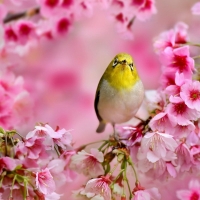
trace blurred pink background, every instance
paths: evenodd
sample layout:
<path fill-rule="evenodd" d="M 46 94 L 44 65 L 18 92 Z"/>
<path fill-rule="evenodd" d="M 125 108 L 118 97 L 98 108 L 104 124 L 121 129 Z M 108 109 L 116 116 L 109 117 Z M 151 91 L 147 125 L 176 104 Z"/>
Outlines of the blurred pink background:
<path fill-rule="evenodd" d="M 34 105 L 33 120 L 23 128 L 24 135 L 28 130 L 32 130 L 36 122 L 48 123 L 53 127 L 58 126 L 67 129 L 73 129 L 72 133 L 74 140 L 74 146 L 77 147 L 82 144 L 106 138 L 112 132 L 112 127 L 108 125 L 105 132 L 97 135 L 95 131 L 98 124 L 93 105 L 96 88 L 100 78 L 108 64 L 115 55 L 120 52 L 126 52 L 131 54 L 134 58 L 138 70 L 146 90 L 151 89 L 156 89 L 159 85 L 159 79 L 161 71 L 161 66 L 158 57 L 155 53 L 153 47 L 153 41 L 157 35 L 164 31 L 173 27 L 178 21 L 182 21 L 188 24 L 192 31 L 198 28 L 196 24 L 198 20 L 198 16 L 193 16 L 190 11 L 191 6 L 197 1 L 191 0 L 184 1 L 180 0 L 161 1 L 157 0 L 156 5 L 158 11 L 157 14 L 152 16 L 150 20 L 143 22 L 136 20 L 133 25 L 134 40 L 125 40 L 121 34 L 117 32 L 116 24 L 109 20 L 108 11 L 95 8 L 92 17 L 84 17 L 75 23 L 67 35 L 53 40 L 45 40 L 41 42 L 40 46 L 33 47 L 27 56 L 23 56 L 23 62 L 20 66 L 13 68 L 17 75 L 23 75 L 26 89 L 30 92 Z M 63 196 L 63 200 L 68 199 L 72 189 L 78 189 L 77 184 L 72 184 L 67 184 L 66 196 Z"/>

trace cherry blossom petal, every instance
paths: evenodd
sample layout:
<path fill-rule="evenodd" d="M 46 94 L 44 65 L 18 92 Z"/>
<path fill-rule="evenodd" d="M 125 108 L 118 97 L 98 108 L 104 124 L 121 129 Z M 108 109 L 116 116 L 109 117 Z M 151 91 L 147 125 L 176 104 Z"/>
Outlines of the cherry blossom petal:
<path fill-rule="evenodd" d="M 36 173 L 36 187 L 44 194 L 51 194 L 55 189 L 55 183 L 53 179 L 53 177 L 50 172 L 48 168 L 43 169 L 45 170 L 41 170 L 41 171 Z"/>
<path fill-rule="evenodd" d="M 200 2 L 198 2 L 194 4 L 191 9 L 192 13 L 192 14 L 196 15 L 200 15 Z"/>

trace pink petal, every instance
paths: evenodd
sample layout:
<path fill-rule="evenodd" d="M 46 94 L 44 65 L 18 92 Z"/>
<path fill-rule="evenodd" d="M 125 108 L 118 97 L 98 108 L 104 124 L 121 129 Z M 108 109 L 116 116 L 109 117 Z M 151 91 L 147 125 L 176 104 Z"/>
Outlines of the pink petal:
<path fill-rule="evenodd" d="M 198 180 L 194 179 L 195 180 L 191 180 L 189 184 L 189 188 L 195 190 L 200 190 L 200 182 Z"/>
<path fill-rule="evenodd" d="M 100 162 L 103 162 L 104 158 L 103 153 L 98 150 L 98 149 L 93 148 L 90 150 L 92 155 Z"/>
<path fill-rule="evenodd" d="M 181 190 L 176 192 L 177 197 L 181 200 L 190 200 L 191 192 L 188 190 Z"/>
<path fill-rule="evenodd" d="M 149 151 L 147 154 L 147 159 L 152 163 L 154 163 L 158 161 L 159 160 L 159 156 L 158 158 L 152 151 Z"/>
<path fill-rule="evenodd" d="M 196 15 L 200 15 L 200 2 L 198 2 L 194 4 L 191 9 L 192 13 L 192 14 Z"/>
<path fill-rule="evenodd" d="M 174 167 L 171 163 L 166 163 L 167 170 L 170 175 L 174 178 L 177 176 L 177 173 Z"/>

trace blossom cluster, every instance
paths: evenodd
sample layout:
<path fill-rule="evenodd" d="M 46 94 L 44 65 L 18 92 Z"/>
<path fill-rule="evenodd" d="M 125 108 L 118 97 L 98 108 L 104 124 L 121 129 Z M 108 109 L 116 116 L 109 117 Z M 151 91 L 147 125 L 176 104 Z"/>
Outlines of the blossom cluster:
<path fill-rule="evenodd" d="M 46 39 L 52 40 L 66 34 L 73 27 L 73 23 L 85 15 L 88 16 L 92 16 L 93 8 L 97 6 L 105 9 L 109 9 L 109 14 L 114 21 L 116 22 L 120 32 L 122 32 L 126 35 L 131 35 L 131 27 L 133 22 L 136 18 L 140 20 L 145 20 L 151 17 L 151 15 L 156 13 L 156 9 L 154 0 L 144 0 L 140 1 L 130 0 L 126 1 L 116 0 L 112 1 L 106 0 L 93 1 L 85 0 L 36 0 L 29 4 L 25 1 L 19 2 L 14 0 L 10 6 L 2 4 L 0 6 L 1 16 L 0 14 L 0 19 L 2 26 L 0 31 L 4 38 L 0 45 L 2 53 L 4 52 L 4 56 L 12 54 L 23 55 L 33 46 Z M 12 12 L 13 7 L 24 9 L 23 11 L 16 13 Z"/>
<path fill-rule="evenodd" d="M 67 182 L 71 182 L 76 177 L 76 173 L 69 168 L 69 162 L 71 157 L 75 152 L 72 147 L 72 136 L 70 132 L 58 127 L 54 130 L 47 124 L 38 124 L 35 129 L 27 134 L 25 138 L 14 130 L 6 131 L 1 128 L 0 133 L 0 156 L 1 154 L 0 163 L 0 184 L 1 189 L 0 194 L 1 199 L 39 199 L 41 200 L 60 199 L 60 194 L 56 193 L 56 189 L 57 189 Z"/>
<path fill-rule="evenodd" d="M 4 129 L 9 129 L 21 127 L 23 123 L 27 123 L 30 119 L 31 114 L 32 116 L 32 101 L 29 92 L 24 88 L 24 84 L 23 77 L 21 76 L 15 77 L 15 76 L 12 72 L 8 71 L 4 71 L 2 70 L 0 74 L 0 126 L 6 128 Z"/>
<path fill-rule="evenodd" d="M 24 86 L 22 77 L 15 76 L 10 71 L 21 63 L 21 57 L 35 45 L 39 45 L 40 41 L 46 40 L 50 41 L 67 33 L 73 27 L 73 23 L 84 15 L 90 16 L 95 6 L 107 9 L 121 31 L 127 35 L 131 34 L 131 27 L 135 19 L 144 20 L 148 19 L 151 15 L 156 13 L 155 0 L 130 0 L 126 1 L 118 0 L 98 0 L 94 1 L 86 0 L 38 0 L 31 2 L 12 0 L 10 5 L 0 4 L 0 19 L 1 23 L 0 32 L 0 55 L 1 59 L 0 68 L 0 127 L 0 154 L 0 199 L 19 199 L 31 200 L 35 199 L 46 200 L 57 200 L 62 198 L 59 188 L 67 183 L 75 180 L 78 174 L 83 174 L 87 179 L 72 195 L 72 199 L 99 200 L 124 199 L 139 200 L 155 200 L 164 199 L 163 184 L 174 184 L 174 179 L 179 183 L 183 180 L 187 180 L 188 186 L 178 187 L 171 191 L 172 198 L 188 200 L 200 199 L 200 181 L 199 177 L 200 159 L 200 79 L 196 61 L 199 57 L 197 50 L 192 51 L 191 46 L 199 47 L 200 45 L 191 43 L 188 32 L 188 25 L 182 22 L 177 23 L 173 28 L 162 33 L 155 39 L 154 46 L 162 65 L 161 87 L 154 93 L 154 99 L 149 100 L 147 95 L 147 102 L 148 117 L 140 120 L 136 125 L 116 126 L 114 132 L 108 139 L 83 145 L 77 149 L 73 143 L 71 132 L 58 127 L 54 129 L 47 124 L 39 124 L 24 137 L 14 129 L 26 124 L 32 114 L 32 103 L 30 95 Z M 200 15 L 200 6 L 197 2 L 192 8 L 192 14 Z M 12 13 L 13 6 L 20 8 L 18 13 Z"/>

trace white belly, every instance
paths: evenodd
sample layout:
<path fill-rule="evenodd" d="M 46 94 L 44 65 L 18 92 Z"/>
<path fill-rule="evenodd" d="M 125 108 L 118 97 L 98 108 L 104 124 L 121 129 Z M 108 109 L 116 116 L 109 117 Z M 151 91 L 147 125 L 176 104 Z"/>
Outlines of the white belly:
<path fill-rule="evenodd" d="M 104 121 L 112 123 L 122 123 L 127 121 L 131 119 L 135 115 L 139 108 L 143 100 L 144 96 L 144 90 L 143 85 L 141 81 L 139 81 L 134 85 L 133 89 L 129 90 L 121 91 L 123 90 L 117 91 L 117 90 L 110 87 L 109 83 L 105 80 L 102 83 L 100 93 L 99 101 L 98 106 L 98 110 L 100 115 Z"/>

